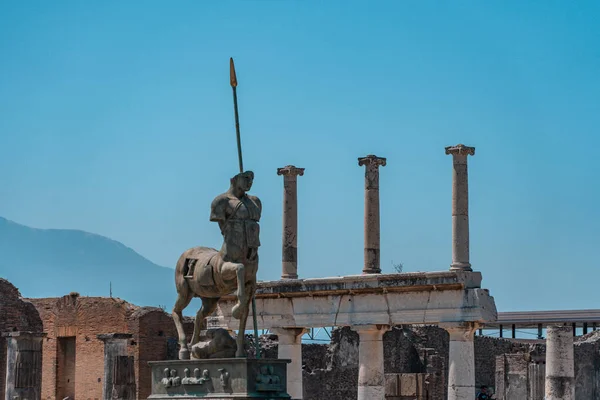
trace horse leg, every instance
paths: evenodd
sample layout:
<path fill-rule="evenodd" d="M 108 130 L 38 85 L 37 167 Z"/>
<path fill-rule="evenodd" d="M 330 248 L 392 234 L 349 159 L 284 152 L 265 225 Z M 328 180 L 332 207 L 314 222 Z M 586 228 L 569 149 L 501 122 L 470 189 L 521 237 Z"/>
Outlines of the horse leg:
<path fill-rule="evenodd" d="M 250 302 L 252 298 L 254 291 L 255 284 L 249 282 L 245 284 L 245 290 L 248 295 L 248 297 L 243 304 L 242 302 L 240 307 L 241 311 L 240 322 L 239 326 L 238 335 L 236 339 L 237 345 L 236 357 L 245 357 L 246 355 L 244 349 L 244 341 L 247 319 L 249 315 L 250 307 Z"/>
<path fill-rule="evenodd" d="M 186 285 L 179 290 L 178 291 L 178 297 L 173 309 L 172 314 L 173 319 L 178 333 L 179 345 L 180 343 L 179 358 L 180 360 L 189 359 L 190 355 L 187 345 L 186 335 L 183 326 L 182 321 L 183 319 L 182 312 L 189 304 L 194 296 L 190 292 L 189 288 Z"/>
<path fill-rule="evenodd" d="M 231 275 L 235 274 L 237 285 L 237 291 L 236 295 L 238 300 L 236 304 L 232 307 L 232 315 L 235 319 L 239 319 L 243 313 L 243 306 L 247 299 L 247 295 L 245 285 L 245 269 L 244 264 L 227 262 L 223 264 L 222 269 L 223 276 Z"/>
<path fill-rule="evenodd" d="M 197 313 L 196 318 L 194 324 L 194 330 L 191 342 L 190 347 L 199 342 L 201 330 L 206 326 L 205 318 L 211 314 L 216 309 L 219 298 L 207 298 L 201 297 L 202 303 L 201 307 Z"/>

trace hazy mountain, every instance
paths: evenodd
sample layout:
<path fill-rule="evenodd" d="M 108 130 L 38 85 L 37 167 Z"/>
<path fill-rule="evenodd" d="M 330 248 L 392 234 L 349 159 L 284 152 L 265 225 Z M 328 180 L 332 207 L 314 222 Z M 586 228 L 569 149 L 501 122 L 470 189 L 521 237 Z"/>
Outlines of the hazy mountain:
<path fill-rule="evenodd" d="M 17 286 L 24 297 L 59 297 L 74 291 L 84 296 L 109 296 L 111 281 L 113 295 L 138 305 L 165 306 L 170 310 L 176 298 L 174 283 L 174 270 L 156 265 L 133 250 L 118 242 L 102 236 L 76 230 L 46 229 L 36 229 L 18 224 L 0 217 L 0 277 L 4 277 Z"/>

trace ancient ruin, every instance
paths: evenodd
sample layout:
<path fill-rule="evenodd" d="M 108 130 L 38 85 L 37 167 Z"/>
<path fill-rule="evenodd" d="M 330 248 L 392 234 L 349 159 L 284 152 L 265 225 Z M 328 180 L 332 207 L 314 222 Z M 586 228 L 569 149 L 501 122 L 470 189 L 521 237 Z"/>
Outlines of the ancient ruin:
<path fill-rule="evenodd" d="M 358 159 L 358 164 L 365 167 L 364 258 L 362 274 L 321 278 L 299 277 L 297 253 L 297 179 L 305 170 L 291 165 L 276 170 L 284 179 L 282 259 L 281 280 L 257 282 L 259 237 L 262 202 L 250 193 L 255 173 L 243 169 L 236 90 L 237 82 L 232 59 L 230 80 L 233 92 L 240 173 L 231 178 L 229 189 L 212 200 L 209 220 L 217 223 L 224 240 L 221 249 L 194 247 L 184 252 L 176 263 L 175 282 L 178 298 L 170 315 L 160 308 L 137 306 L 112 297 L 85 297 L 73 292 L 58 298 L 23 299 L 15 287 L 0 278 L 0 394 L 7 400 L 76 399 L 180 399 L 361 400 L 470 400 L 485 385 L 501 400 L 600 399 L 600 335 L 594 330 L 600 318 L 583 319 L 584 336 L 574 339 L 577 326 L 554 320 L 536 320 L 538 339 L 526 341 L 516 338 L 517 319 L 499 317 L 493 298 L 483 284 L 483 274 L 470 264 L 468 158 L 476 149 L 462 144 L 445 148 L 445 154 L 452 155 L 452 238 L 450 267 L 440 271 L 382 274 L 380 263 L 380 226 L 379 167 L 387 165 L 386 158 L 369 155 Z M 325 344 L 303 343 L 303 335 L 315 329 L 331 329 L 331 341 Z M 194 296 L 203 300 L 195 318 L 184 318 L 182 313 Z M 500 339 L 483 336 L 483 328 L 499 327 Z M 512 326 L 512 339 L 503 339 L 503 324 Z M 588 323 L 592 323 L 594 332 L 587 334 Z M 547 339 L 543 339 L 543 326 L 547 327 Z"/>

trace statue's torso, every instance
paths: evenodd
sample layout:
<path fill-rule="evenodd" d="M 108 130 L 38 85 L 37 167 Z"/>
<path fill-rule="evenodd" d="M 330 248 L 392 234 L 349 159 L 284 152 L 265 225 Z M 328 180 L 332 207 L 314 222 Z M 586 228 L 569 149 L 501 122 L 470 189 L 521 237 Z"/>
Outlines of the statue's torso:
<path fill-rule="evenodd" d="M 245 194 L 242 198 L 238 198 L 229 193 L 225 193 L 214 199 L 211 215 L 211 220 L 219 221 L 224 239 L 222 251 L 224 260 L 238 262 L 247 261 L 249 250 L 255 250 L 260 246 L 259 234 L 260 234 L 259 222 L 261 215 L 261 208 L 260 201 L 257 197 Z M 256 251 L 252 252 L 256 255 Z"/>

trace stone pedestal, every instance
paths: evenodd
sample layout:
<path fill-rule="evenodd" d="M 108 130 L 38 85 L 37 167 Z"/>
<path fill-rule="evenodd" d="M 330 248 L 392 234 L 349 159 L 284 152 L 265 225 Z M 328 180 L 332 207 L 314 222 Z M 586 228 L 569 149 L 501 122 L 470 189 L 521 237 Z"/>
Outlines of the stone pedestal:
<path fill-rule="evenodd" d="M 136 388 L 134 371 L 134 356 L 128 356 L 127 347 L 128 340 L 132 338 L 132 334 L 118 333 L 96 335 L 98 339 L 104 341 L 104 368 L 103 391 L 103 400 L 110 400 L 114 399 L 125 400 L 132 400 L 136 399 Z"/>
<path fill-rule="evenodd" d="M 7 340 L 7 367 L 5 397 L 6 400 L 24 399 L 29 400 L 41 400 L 42 354 L 42 341 L 46 334 L 34 332 L 10 332 L 2 334 Z"/>
<path fill-rule="evenodd" d="M 463 323 L 447 324 L 440 324 L 449 334 L 449 356 L 448 379 L 448 400 L 459 400 L 472 399 L 476 396 L 475 379 L 474 346 L 474 333 L 478 326 L 476 323 L 468 322 Z"/>
<path fill-rule="evenodd" d="M 297 213 L 297 176 L 302 176 L 304 173 L 304 168 L 299 168 L 289 165 L 278 169 L 276 174 L 284 176 L 283 214 L 282 262 L 282 279 L 298 279 L 297 268 L 297 235 L 298 231 L 297 226 L 298 222 Z"/>
<path fill-rule="evenodd" d="M 545 394 L 546 400 L 575 400 L 575 395 L 574 353 L 573 342 L 573 335 L 571 326 L 548 326 L 546 333 L 546 359 Z"/>
<path fill-rule="evenodd" d="M 469 224 L 468 201 L 468 180 L 467 155 L 475 155 L 475 148 L 465 146 L 461 144 L 454 146 L 446 147 L 445 152 L 453 156 L 452 208 L 452 259 L 451 270 L 459 270 L 472 271 L 469 259 Z"/>
<path fill-rule="evenodd" d="M 152 369 L 152 395 L 147 399 L 171 399 L 186 400 L 190 399 L 235 400 L 265 399 L 272 400 L 290 400 L 290 396 L 287 391 L 287 365 L 291 360 L 273 359 L 260 359 L 232 358 L 230 359 L 178 360 L 148 362 Z"/>
<path fill-rule="evenodd" d="M 352 327 L 359 335 L 359 365 L 358 388 L 358 400 L 385 400 L 385 380 L 384 367 L 383 336 L 390 328 L 388 325 L 366 325 Z"/>
<path fill-rule="evenodd" d="M 365 191 L 364 226 L 364 261 L 363 274 L 381 273 L 380 262 L 380 212 L 379 189 L 379 166 L 386 166 L 386 158 L 378 157 L 374 155 L 370 155 L 358 159 L 359 166 L 365 166 Z"/>
<path fill-rule="evenodd" d="M 309 330 L 301 328 L 292 328 L 288 329 L 282 328 L 276 328 L 271 331 L 278 335 L 278 359 L 290 359 L 291 362 L 287 370 L 287 384 L 288 392 L 292 399 L 297 400 L 303 399 L 303 385 L 302 362 L 302 336 Z"/>

